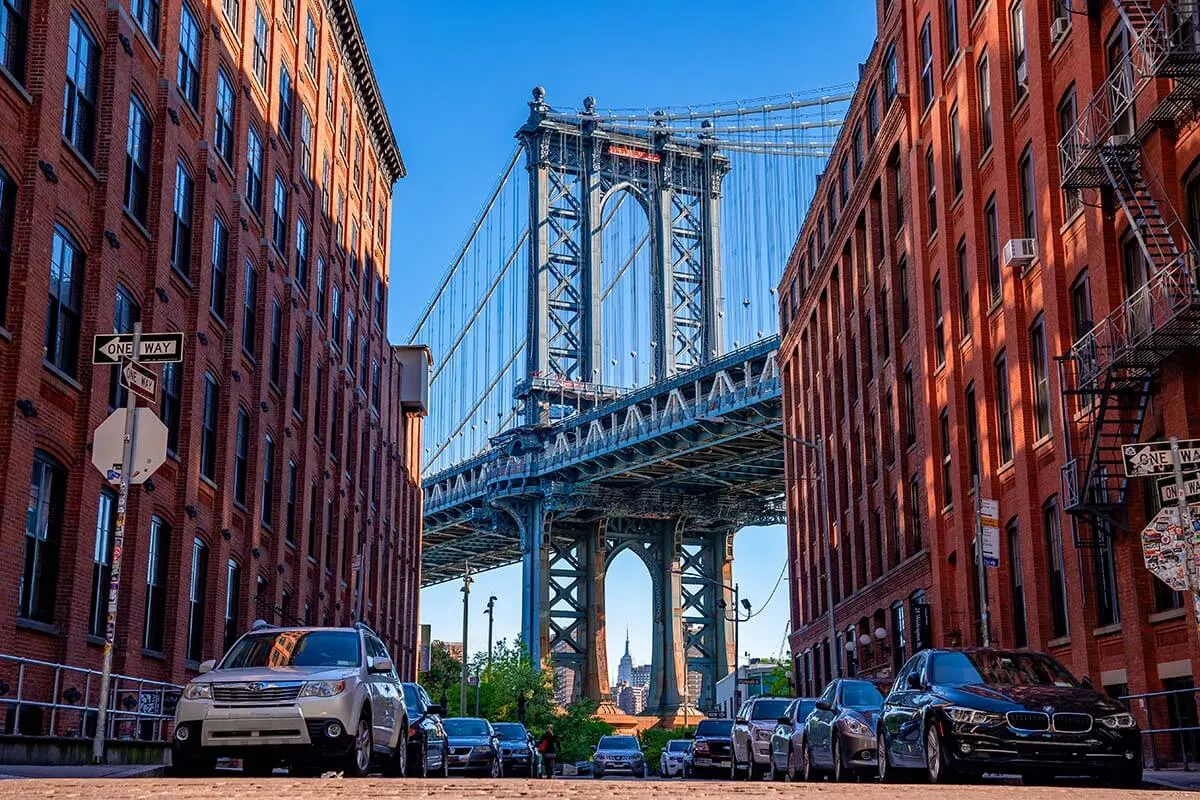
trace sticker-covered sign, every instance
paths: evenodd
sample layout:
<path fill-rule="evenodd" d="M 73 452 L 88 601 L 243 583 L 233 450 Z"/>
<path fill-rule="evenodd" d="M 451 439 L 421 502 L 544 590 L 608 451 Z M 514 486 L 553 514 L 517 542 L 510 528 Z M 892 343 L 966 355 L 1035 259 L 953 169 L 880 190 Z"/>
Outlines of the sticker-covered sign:
<path fill-rule="evenodd" d="M 1180 523 L 1178 507 L 1164 507 L 1142 531 L 1141 537 L 1146 568 L 1175 591 L 1186 591 L 1190 588 L 1189 573 L 1197 574 L 1197 563 L 1188 564 L 1189 549 L 1194 560 L 1200 554 L 1200 534 L 1196 531 L 1200 523 L 1200 508 L 1194 506 L 1190 515 L 1194 519 L 1191 532 L 1186 532 Z M 1190 548 L 1187 538 L 1190 534 L 1191 539 Z"/>

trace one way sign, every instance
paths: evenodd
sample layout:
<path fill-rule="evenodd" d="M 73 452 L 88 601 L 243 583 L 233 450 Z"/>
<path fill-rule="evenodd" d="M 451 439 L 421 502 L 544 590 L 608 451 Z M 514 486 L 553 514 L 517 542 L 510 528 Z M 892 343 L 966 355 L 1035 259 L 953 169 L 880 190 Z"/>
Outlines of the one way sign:
<path fill-rule="evenodd" d="M 143 362 L 182 362 L 184 333 L 179 332 L 169 333 L 142 333 L 137 360 Z M 95 336 L 93 359 L 93 364 L 119 364 L 124 359 L 133 359 L 133 334 L 104 334 Z"/>
<path fill-rule="evenodd" d="M 1152 477 L 1170 475 L 1174 473 L 1172 458 L 1171 442 L 1159 441 L 1149 443 L 1124 445 L 1122 449 L 1125 473 L 1129 477 Z M 1200 468 L 1200 440 L 1180 440 L 1178 443 L 1181 465 L 1184 470 L 1191 471 Z"/>

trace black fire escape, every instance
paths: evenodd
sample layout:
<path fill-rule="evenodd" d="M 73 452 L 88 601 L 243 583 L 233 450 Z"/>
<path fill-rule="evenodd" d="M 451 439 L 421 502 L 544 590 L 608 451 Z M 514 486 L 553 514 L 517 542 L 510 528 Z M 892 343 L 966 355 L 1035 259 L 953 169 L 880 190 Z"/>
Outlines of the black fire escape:
<path fill-rule="evenodd" d="M 1140 439 L 1155 376 L 1162 364 L 1183 348 L 1200 346 L 1200 292 L 1197 288 L 1197 250 L 1172 207 L 1168 189 L 1143 158 L 1142 144 L 1157 128 L 1183 125 L 1195 118 L 1200 98 L 1200 9 L 1196 2 L 1137 0 L 1111 0 L 1128 30 L 1128 48 L 1060 144 L 1063 189 L 1108 188 L 1121 206 L 1142 263 L 1140 286 L 1129 286 L 1126 301 L 1079 338 L 1059 362 L 1066 455 L 1061 477 L 1064 509 L 1089 524 L 1090 535 L 1077 526 L 1077 545 L 1095 545 L 1101 532 L 1128 527 L 1125 511 L 1128 479 L 1124 475 L 1121 446 Z M 1098 12 L 1100 2 L 1088 5 Z"/>

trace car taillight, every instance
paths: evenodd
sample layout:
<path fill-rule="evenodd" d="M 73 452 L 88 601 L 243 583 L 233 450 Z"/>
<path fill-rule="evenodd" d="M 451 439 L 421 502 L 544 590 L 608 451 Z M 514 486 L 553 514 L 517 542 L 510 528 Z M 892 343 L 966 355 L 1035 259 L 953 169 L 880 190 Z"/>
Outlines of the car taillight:
<path fill-rule="evenodd" d="M 417 734 L 417 728 L 414 726 L 410 726 L 408 730 L 408 734 L 409 738 L 414 738 Z"/>

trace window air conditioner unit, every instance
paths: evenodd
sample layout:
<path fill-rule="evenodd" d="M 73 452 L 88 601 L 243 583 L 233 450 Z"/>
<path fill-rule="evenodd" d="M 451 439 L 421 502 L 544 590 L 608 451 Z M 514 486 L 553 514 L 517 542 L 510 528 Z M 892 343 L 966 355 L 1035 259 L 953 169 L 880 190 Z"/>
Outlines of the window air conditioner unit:
<path fill-rule="evenodd" d="M 1009 239 L 1003 247 L 1003 262 L 1006 267 L 1015 268 L 1019 267 L 1024 268 L 1033 262 L 1037 255 L 1037 243 L 1035 239 Z"/>
<path fill-rule="evenodd" d="M 1070 24 L 1068 18 L 1061 17 L 1054 20 L 1052 24 L 1050 36 L 1052 45 L 1060 41 L 1068 32 Z"/>
<path fill-rule="evenodd" d="M 1108 147 L 1123 147 L 1129 145 L 1133 138 L 1127 134 L 1113 134 L 1109 139 L 1107 143 Z"/>

